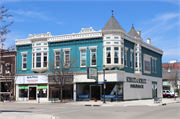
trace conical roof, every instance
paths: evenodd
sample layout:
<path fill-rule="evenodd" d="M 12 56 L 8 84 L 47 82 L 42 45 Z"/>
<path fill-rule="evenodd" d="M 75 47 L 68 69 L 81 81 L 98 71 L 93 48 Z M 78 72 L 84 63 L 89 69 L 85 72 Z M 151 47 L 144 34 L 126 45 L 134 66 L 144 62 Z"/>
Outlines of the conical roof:
<path fill-rule="evenodd" d="M 114 17 L 113 15 L 112 15 L 108 22 L 106 24 L 103 28 L 102 31 L 107 30 L 120 30 L 125 32 L 125 31 L 117 21 Z"/>
<path fill-rule="evenodd" d="M 128 34 L 136 38 L 141 38 L 138 34 L 136 30 L 135 31 L 133 24 L 132 27 L 130 31 L 129 30 Z"/>

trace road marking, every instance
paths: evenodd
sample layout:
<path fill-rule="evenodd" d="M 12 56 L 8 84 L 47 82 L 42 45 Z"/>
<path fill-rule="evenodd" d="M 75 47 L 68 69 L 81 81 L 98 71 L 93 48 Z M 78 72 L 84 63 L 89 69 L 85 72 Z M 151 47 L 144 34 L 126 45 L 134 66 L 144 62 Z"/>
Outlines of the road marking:
<path fill-rule="evenodd" d="M 65 113 L 76 112 L 81 110 L 71 110 L 73 111 L 68 111 L 55 113 L 50 113 L 53 115 L 61 114 Z"/>

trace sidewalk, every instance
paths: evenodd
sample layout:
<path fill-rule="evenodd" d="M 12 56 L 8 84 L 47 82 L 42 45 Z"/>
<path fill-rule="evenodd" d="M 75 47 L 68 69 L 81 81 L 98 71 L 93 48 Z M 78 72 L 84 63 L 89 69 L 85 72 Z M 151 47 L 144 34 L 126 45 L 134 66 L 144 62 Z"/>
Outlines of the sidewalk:
<path fill-rule="evenodd" d="M 180 99 L 178 97 L 175 101 L 174 98 L 163 98 L 162 101 L 162 103 L 154 103 L 154 99 L 144 100 L 127 101 L 119 102 L 106 102 L 105 104 L 102 102 L 83 102 L 85 101 L 77 102 L 69 102 L 65 104 L 77 105 L 92 106 L 125 106 L 123 107 L 130 106 L 162 106 L 160 105 L 164 104 L 168 105 L 166 104 L 176 103 L 180 103 Z"/>
<path fill-rule="evenodd" d="M 50 115 L 42 114 L 35 114 L 27 113 L 23 112 L 25 113 L 20 112 L 22 113 L 18 112 L 2 112 L 4 113 L 0 113 L 0 119 L 55 119 L 55 117 Z"/>
<path fill-rule="evenodd" d="M 180 104 L 180 99 L 178 98 L 177 97 L 175 101 L 174 98 L 163 98 L 162 101 L 162 103 L 154 103 L 154 99 L 142 100 L 127 101 L 117 102 L 106 102 L 105 104 L 102 102 L 94 102 L 84 101 L 68 102 L 69 101 L 63 102 L 63 105 L 64 104 L 73 105 L 89 106 L 125 106 L 123 107 L 130 106 L 161 106 L 163 104 L 177 103 L 179 102 Z M 58 102 L 45 101 L 38 103 L 38 101 L 17 101 L 13 102 L 3 102 L 6 103 L 12 103 L 27 104 L 53 104 L 57 103 L 62 104 Z M 2 101 L 1 103 L 3 103 Z"/>

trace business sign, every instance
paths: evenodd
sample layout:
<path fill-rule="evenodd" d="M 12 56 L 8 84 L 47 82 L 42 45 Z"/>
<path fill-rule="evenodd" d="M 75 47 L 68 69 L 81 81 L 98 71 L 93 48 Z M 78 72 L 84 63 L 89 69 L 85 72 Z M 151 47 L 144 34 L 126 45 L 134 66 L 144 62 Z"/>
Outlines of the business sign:
<path fill-rule="evenodd" d="M 105 95 L 105 98 L 117 98 L 117 95 Z M 104 95 L 102 95 L 102 98 L 104 98 Z"/>
<path fill-rule="evenodd" d="M 77 95 L 77 98 L 90 98 L 90 95 Z"/>
<path fill-rule="evenodd" d="M 98 79 L 97 68 L 88 67 L 87 70 L 87 78 L 90 79 L 96 79 L 97 80 Z"/>
<path fill-rule="evenodd" d="M 132 84 L 130 84 L 130 88 L 132 88 L 143 89 L 144 87 L 145 86 L 141 84 L 146 84 L 146 79 L 136 78 L 130 77 L 126 77 L 126 82 L 130 83 L 134 83 Z M 138 84 L 133 84 L 136 83 Z"/>
<path fill-rule="evenodd" d="M 48 83 L 48 77 L 45 75 L 32 75 L 28 76 L 16 76 L 16 80 L 15 83 L 18 84 L 33 84 L 44 83 Z"/>

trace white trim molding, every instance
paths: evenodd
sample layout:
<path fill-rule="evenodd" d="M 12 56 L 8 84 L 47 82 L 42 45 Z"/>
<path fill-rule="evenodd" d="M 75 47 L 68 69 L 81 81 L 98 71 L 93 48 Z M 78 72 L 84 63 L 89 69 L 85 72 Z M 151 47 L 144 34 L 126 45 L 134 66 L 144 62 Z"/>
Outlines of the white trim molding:
<path fill-rule="evenodd" d="M 89 46 L 89 50 L 93 49 L 97 49 L 97 46 Z"/>
<path fill-rule="evenodd" d="M 21 55 L 27 55 L 29 53 L 27 52 L 21 52 Z"/>
<path fill-rule="evenodd" d="M 71 48 L 63 48 L 63 52 L 66 51 L 71 51 Z"/>
<path fill-rule="evenodd" d="M 80 52 L 82 50 L 87 50 L 87 47 L 79 47 Z"/>

